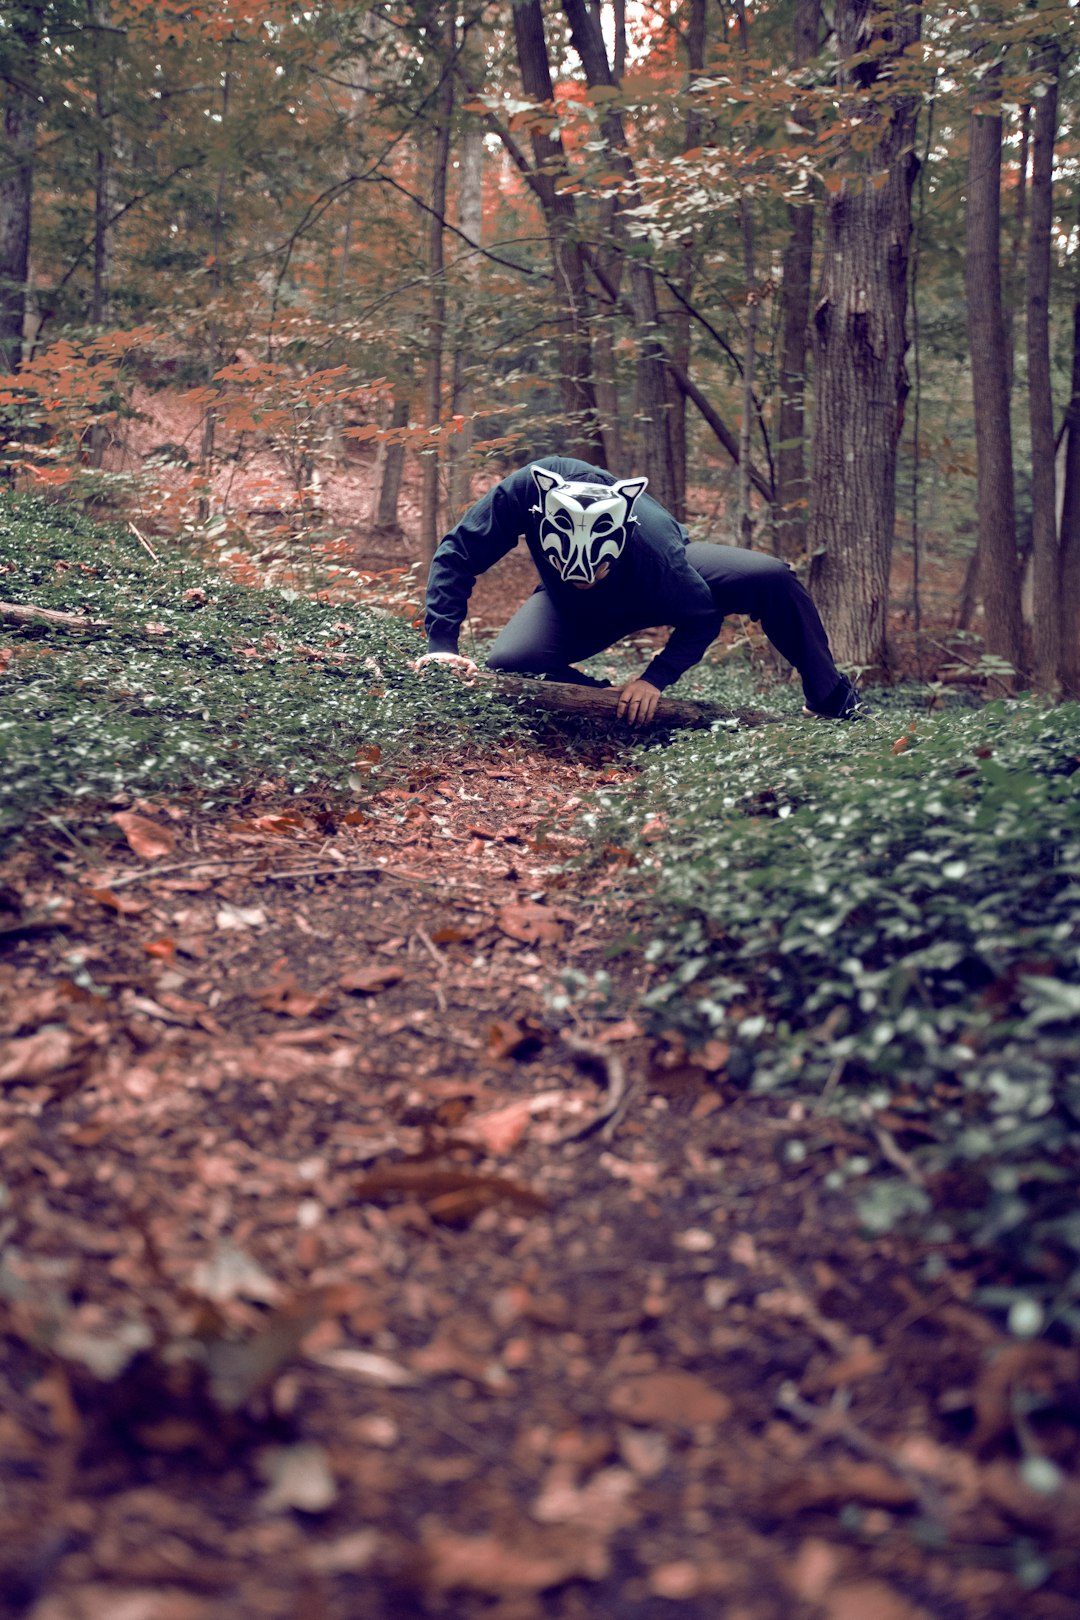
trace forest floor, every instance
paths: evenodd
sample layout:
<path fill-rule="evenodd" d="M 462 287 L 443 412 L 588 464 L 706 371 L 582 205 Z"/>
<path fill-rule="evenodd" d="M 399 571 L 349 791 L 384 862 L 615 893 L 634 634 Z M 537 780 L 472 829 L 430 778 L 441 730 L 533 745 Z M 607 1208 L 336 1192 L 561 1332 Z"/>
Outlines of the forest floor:
<path fill-rule="evenodd" d="M 1018 1467 L 1016 1392 L 1056 1396 L 1078 1382 L 1075 1354 L 1008 1336 L 965 1299 L 961 1268 L 920 1281 L 922 1253 L 901 1237 L 867 1235 L 827 1177 L 862 1141 L 811 1101 L 749 1095 L 727 1076 L 721 1042 L 694 1052 L 639 1027 L 619 945 L 637 925 L 617 880 L 621 851 L 584 872 L 569 865 L 583 796 L 630 777 L 616 742 L 570 753 L 557 743 L 493 746 L 425 763 L 359 802 L 287 795 L 268 782 L 235 814 L 207 813 L 180 795 L 63 817 L 0 866 L 0 1142 L 6 1166 L 0 1222 L 17 1213 L 20 1242 L 0 1269 L 9 1337 L 0 1382 L 0 1612 L 43 1620 L 596 1620 L 1075 1620 L 1080 1496 L 1074 1484 L 1041 1493 Z M 479 586 L 479 618 L 499 622 L 531 586 L 526 563 L 510 558 Z M 604 968 L 616 985 L 602 1014 L 559 1001 L 562 975 Z"/>
<path fill-rule="evenodd" d="M 912 1253 L 897 1238 L 867 1239 L 824 1178 L 846 1145 L 843 1125 L 800 1101 L 749 1097 L 725 1080 L 722 1048 L 688 1057 L 675 1040 L 650 1040 L 629 1017 L 574 1018 L 551 1002 L 562 969 L 597 967 L 630 925 L 607 877 L 565 869 L 579 796 L 619 762 L 501 751 L 426 765 L 358 810 L 266 793 L 241 816 L 215 819 L 159 799 L 123 814 L 107 859 L 83 847 L 77 828 L 12 855 L 0 879 L 36 915 L 51 901 L 54 930 L 4 940 L 2 1123 L 9 1198 L 30 1234 L 2 1279 L 13 1321 L 25 1331 L 2 1376 L 4 1601 L 33 1620 L 344 1620 L 439 1616 L 766 1620 L 1065 1620 L 1077 1611 L 1060 1587 L 1024 1592 L 1024 1549 L 1032 1533 L 1075 1561 L 1076 1493 L 1038 1495 L 1002 1451 L 1013 1387 L 1076 1378 L 1067 1354 L 1005 1338 L 948 1285 L 916 1285 Z M 796 1162 L 783 1152 L 790 1133 L 814 1150 Z"/>

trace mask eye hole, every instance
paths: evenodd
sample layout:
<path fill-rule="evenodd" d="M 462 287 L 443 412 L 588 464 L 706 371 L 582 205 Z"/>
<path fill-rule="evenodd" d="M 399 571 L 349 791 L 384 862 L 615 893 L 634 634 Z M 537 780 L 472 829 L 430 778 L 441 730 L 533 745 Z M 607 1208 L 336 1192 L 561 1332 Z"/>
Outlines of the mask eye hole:
<path fill-rule="evenodd" d="M 574 525 L 570 514 L 564 510 L 558 509 L 553 515 L 551 521 L 565 533 L 572 533 Z"/>
<path fill-rule="evenodd" d="M 606 515 L 602 515 L 597 519 L 592 528 L 592 533 L 594 537 L 600 537 L 610 533 L 614 526 L 612 519 Z"/>

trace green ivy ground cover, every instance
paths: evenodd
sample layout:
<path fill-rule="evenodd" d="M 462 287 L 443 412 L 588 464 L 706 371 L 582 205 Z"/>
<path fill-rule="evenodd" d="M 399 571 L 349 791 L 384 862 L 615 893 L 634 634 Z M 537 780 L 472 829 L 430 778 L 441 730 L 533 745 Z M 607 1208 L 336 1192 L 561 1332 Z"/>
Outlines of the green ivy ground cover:
<path fill-rule="evenodd" d="M 0 836 L 18 829 L 28 816 L 59 803 L 170 790 L 199 790 L 208 806 L 264 777 L 298 791 L 317 783 L 346 789 L 359 754 L 365 781 L 388 771 L 401 756 L 453 745 L 455 738 L 504 735 L 514 724 L 508 710 L 438 671 L 417 680 L 407 663 L 424 649 L 420 633 L 388 613 L 246 588 L 171 553 L 156 564 L 129 532 L 98 526 L 70 509 L 38 501 L 0 499 L 0 599 L 111 621 L 106 631 L 0 624 L 0 643 L 20 650 L 0 679 Z M 384 762 L 371 773 L 374 749 Z"/>
<path fill-rule="evenodd" d="M 637 792 L 600 796 L 590 823 L 596 842 L 633 848 L 645 893 L 640 948 L 652 971 L 645 1004 L 657 1026 L 724 1038 L 732 1045 L 728 1076 L 757 1091 L 785 1090 L 839 1108 L 872 1135 L 878 1110 L 898 1107 L 914 1127 L 899 1174 L 875 1151 L 847 1166 L 868 1229 L 882 1231 L 909 1215 L 942 1243 L 959 1235 L 998 1260 L 986 1275 L 985 1302 L 1012 1307 L 1033 1332 L 1052 1320 L 1080 1330 L 1080 706 L 1014 701 L 926 713 L 925 695 L 887 694 L 886 711 L 867 723 L 843 726 L 796 720 L 782 726 L 682 735 L 663 749 L 647 751 Z"/>
<path fill-rule="evenodd" d="M 792 721 L 750 730 L 720 727 L 637 748 L 637 785 L 599 795 L 586 825 L 596 851 L 614 843 L 635 850 L 639 933 L 626 949 L 650 967 L 644 1008 L 657 1026 L 730 1042 L 729 1078 L 758 1091 L 780 1090 L 840 1111 L 867 1131 L 868 1152 L 845 1166 L 870 1231 L 910 1218 L 944 1244 L 959 1235 L 985 1256 L 982 1299 L 1011 1310 L 1018 1331 L 1080 1331 L 1080 708 L 1019 701 L 926 712 L 927 692 L 885 694 L 880 718 L 850 727 L 804 721 L 790 686 L 772 700 Z M 111 620 L 107 632 L 5 626 L 0 642 L 20 649 L 0 679 L 0 838 L 50 807 L 165 791 L 192 791 L 210 808 L 266 777 L 292 789 L 364 790 L 408 758 L 525 732 L 506 705 L 440 671 L 420 682 L 407 666 L 423 645 L 418 634 L 392 615 L 237 586 L 180 557 L 154 562 L 131 536 L 43 502 L 0 500 L 0 598 Z M 744 671 L 731 664 L 695 672 L 692 689 L 732 707 L 760 702 Z M 886 1106 L 919 1127 L 901 1146 L 906 1174 L 875 1149 L 875 1121 Z"/>

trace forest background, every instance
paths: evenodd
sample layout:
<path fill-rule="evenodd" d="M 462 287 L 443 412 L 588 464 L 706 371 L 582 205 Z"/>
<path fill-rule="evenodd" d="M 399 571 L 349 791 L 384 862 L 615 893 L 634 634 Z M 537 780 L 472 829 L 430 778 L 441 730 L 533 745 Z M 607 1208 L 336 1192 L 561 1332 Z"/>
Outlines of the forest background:
<path fill-rule="evenodd" d="M 0 385 L 4 476 L 16 485 L 53 487 L 274 578 L 356 585 L 360 536 L 382 535 L 394 566 L 424 558 L 482 485 L 533 455 L 557 451 L 648 474 L 655 496 L 708 537 L 773 549 L 806 570 L 843 663 L 883 674 L 896 664 L 1008 679 L 1006 665 L 1047 692 L 1080 689 L 1080 563 L 1080 322 L 1072 4 L 880 5 L 858 0 L 662 5 L 345 5 L 14 0 L 0 24 L 6 150 L 0 180 Z M 417 505 L 401 508 L 402 468 L 412 459 Z M 899 610 L 889 645 L 890 588 Z"/>

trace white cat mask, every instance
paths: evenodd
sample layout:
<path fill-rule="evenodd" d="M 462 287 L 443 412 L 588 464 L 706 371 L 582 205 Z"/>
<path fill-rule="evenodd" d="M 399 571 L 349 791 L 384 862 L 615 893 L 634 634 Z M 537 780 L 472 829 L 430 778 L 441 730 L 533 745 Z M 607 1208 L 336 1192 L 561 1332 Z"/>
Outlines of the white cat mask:
<path fill-rule="evenodd" d="M 530 469 L 542 502 L 532 510 L 541 516 L 540 543 L 545 557 L 566 583 L 583 586 L 594 584 L 601 563 L 618 558 L 626 545 L 634 505 L 649 483 L 646 477 L 624 479 L 608 485 L 581 480 L 568 480 L 550 469 L 534 466 Z"/>

